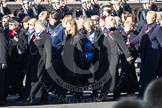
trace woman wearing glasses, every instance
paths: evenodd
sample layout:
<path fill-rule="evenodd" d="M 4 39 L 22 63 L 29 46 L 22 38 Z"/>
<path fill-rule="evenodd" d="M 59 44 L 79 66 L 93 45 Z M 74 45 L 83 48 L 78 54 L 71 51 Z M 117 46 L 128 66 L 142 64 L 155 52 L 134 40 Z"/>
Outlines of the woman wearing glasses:
<path fill-rule="evenodd" d="M 26 53 L 27 47 L 27 42 L 26 37 L 25 30 L 19 27 L 19 23 L 17 19 L 17 18 L 13 18 L 15 17 L 9 19 L 9 30 L 8 34 L 9 38 L 9 57 L 8 62 L 9 60 L 7 76 L 8 82 L 7 80 L 8 86 L 9 88 L 10 84 L 12 89 L 11 89 L 10 93 L 15 94 L 20 94 L 20 96 L 23 96 L 24 90 L 23 84 L 24 74 L 25 59 L 24 58 Z"/>

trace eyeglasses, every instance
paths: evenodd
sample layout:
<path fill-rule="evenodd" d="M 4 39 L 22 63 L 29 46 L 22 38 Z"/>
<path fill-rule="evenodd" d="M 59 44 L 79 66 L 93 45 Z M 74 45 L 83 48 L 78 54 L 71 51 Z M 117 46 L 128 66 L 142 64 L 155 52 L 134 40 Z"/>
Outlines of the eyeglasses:
<path fill-rule="evenodd" d="M 9 26 L 15 26 L 15 24 L 9 24 Z"/>
<path fill-rule="evenodd" d="M 28 25 L 33 26 L 32 24 L 28 24 Z"/>

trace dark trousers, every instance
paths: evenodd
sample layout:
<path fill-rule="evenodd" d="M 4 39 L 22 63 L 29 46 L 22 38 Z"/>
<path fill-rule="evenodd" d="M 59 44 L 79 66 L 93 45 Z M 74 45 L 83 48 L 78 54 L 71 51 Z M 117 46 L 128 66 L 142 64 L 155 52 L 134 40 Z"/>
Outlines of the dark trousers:
<path fill-rule="evenodd" d="M 138 91 L 139 88 L 137 87 L 139 87 L 137 78 L 134 64 L 135 60 L 134 62 L 133 60 L 131 64 L 127 62 L 125 56 L 123 55 L 120 56 L 121 62 L 121 71 L 119 80 L 120 80 L 119 84 L 120 82 L 119 87 L 121 92 L 126 92 L 130 94 L 134 93 L 134 92 Z"/>
<path fill-rule="evenodd" d="M 47 92 L 45 88 L 45 84 L 42 80 L 41 82 L 43 76 L 40 76 L 38 80 L 39 81 L 33 82 L 31 84 L 31 89 L 29 99 L 30 102 L 33 103 L 47 102 L 48 96 Z"/>
<path fill-rule="evenodd" d="M 44 65 L 43 61 L 39 60 L 42 62 L 39 62 L 38 69 L 38 70 L 37 74 L 33 77 L 34 79 L 32 83 L 31 82 L 31 86 L 30 97 L 29 95 L 30 99 L 30 102 L 34 104 L 34 103 L 47 102 L 48 96 L 48 94 L 45 87 L 46 86 L 45 81 L 45 74 L 46 70 L 44 69 Z"/>
<path fill-rule="evenodd" d="M 4 96 L 5 92 L 4 94 L 5 90 L 5 70 L 2 69 L 1 64 L 0 65 L 0 102 L 4 102 L 5 98 L 4 100 Z"/>
<path fill-rule="evenodd" d="M 146 49 L 146 50 L 141 53 L 141 68 L 140 79 L 140 83 L 141 87 L 139 92 L 140 94 L 140 96 L 142 96 L 148 84 L 153 80 L 157 78 L 157 76 L 156 76 L 158 71 L 159 55 L 158 55 L 159 53 L 157 49 L 149 48 Z"/>

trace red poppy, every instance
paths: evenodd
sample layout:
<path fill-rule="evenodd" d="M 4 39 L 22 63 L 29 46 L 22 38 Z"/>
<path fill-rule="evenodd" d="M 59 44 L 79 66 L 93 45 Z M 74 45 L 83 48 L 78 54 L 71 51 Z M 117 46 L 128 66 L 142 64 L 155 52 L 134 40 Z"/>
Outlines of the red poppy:
<path fill-rule="evenodd" d="M 110 35 L 108 36 L 112 36 L 113 32 L 114 31 L 110 31 L 108 34 Z"/>
<path fill-rule="evenodd" d="M 8 32 L 8 36 L 11 38 L 13 38 L 15 33 L 16 33 L 16 28 L 13 29 Z"/>

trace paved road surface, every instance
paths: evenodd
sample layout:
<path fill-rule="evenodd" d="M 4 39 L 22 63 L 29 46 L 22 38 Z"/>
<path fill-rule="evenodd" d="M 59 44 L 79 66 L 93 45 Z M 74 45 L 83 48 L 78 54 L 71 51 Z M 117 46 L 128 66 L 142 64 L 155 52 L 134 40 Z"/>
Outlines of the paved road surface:
<path fill-rule="evenodd" d="M 55 104 L 50 105 L 46 105 L 32 106 L 15 106 L 17 105 L 13 106 L 9 106 L 6 108 L 22 108 L 20 107 L 27 108 L 112 108 L 112 106 L 117 102 L 114 101 L 110 101 L 112 102 L 98 102 L 86 103 L 72 104 L 59 104 L 55 105 Z"/>

